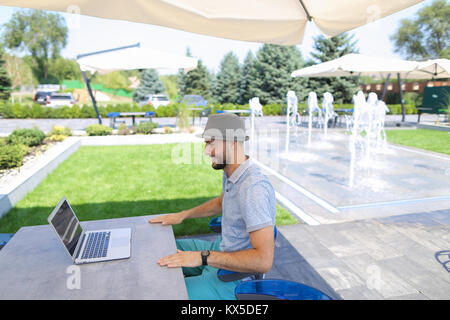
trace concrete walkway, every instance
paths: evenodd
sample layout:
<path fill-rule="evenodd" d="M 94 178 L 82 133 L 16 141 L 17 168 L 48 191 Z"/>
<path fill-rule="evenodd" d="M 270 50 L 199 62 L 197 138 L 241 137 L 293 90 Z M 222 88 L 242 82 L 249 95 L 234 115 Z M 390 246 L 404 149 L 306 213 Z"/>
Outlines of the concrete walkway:
<path fill-rule="evenodd" d="M 281 232 L 289 242 L 333 290 L 344 299 L 450 299 L 450 210 L 435 211 L 378 219 L 372 219 L 316 226 L 300 225 L 280 227 Z"/>

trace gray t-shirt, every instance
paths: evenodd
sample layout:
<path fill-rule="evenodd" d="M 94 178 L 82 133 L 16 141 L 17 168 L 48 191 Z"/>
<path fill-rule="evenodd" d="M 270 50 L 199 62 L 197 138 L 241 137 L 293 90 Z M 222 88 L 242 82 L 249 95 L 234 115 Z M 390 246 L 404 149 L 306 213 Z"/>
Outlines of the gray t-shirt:
<path fill-rule="evenodd" d="M 249 233 L 266 227 L 275 225 L 276 207 L 276 203 L 274 190 L 269 180 L 261 171 L 257 165 L 253 163 L 248 159 L 237 168 L 229 178 L 224 171 L 223 181 L 222 222 L 222 238 L 220 250 L 226 252 L 232 252 L 252 248 L 249 237 Z"/>

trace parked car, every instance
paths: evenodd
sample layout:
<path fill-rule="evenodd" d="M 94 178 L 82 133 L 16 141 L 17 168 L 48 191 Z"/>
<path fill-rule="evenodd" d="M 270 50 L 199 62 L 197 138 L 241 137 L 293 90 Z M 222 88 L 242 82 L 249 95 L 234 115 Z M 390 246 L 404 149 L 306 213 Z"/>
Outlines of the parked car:
<path fill-rule="evenodd" d="M 165 95 L 161 94 L 150 94 L 146 95 L 138 102 L 140 106 L 147 105 L 151 105 L 157 108 L 162 105 L 162 106 L 166 106 L 170 104 L 171 104 L 171 102 L 169 98 Z"/>
<path fill-rule="evenodd" d="M 50 97 L 47 103 L 47 106 L 53 107 L 62 106 L 72 106 L 75 102 L 75 101 L 71 93 L 53 93 Z"/>
<path fill-rule="evenodd" d="M 37 91 L 33 98 L 33 101 L 39 104 L 46 105 L 49 100 L 50 100 L 50 96 L 52 95 L 52 92 L 46 91 Z"/>
<path fill-rule="evenodd" d="M 206 107 L 208 103 L 208 100 L 205 100 L 202 96 L 198 95 L 185 95 L 183 98 L 182 103 L 186 103 L 188 105 L 195 105 L 195 107 Z"/>

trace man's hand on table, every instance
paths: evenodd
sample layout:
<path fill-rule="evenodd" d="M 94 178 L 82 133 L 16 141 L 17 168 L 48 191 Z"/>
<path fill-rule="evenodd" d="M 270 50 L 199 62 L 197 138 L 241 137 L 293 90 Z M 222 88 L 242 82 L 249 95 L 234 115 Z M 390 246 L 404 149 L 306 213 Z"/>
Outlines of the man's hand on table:
<path fill-rule="evenodd" d="M 172 213 L 153 218 L 149 220 L 149 223 L 162 223 L 162 225 L 173 225 L 182 223 L 184 220 L 184 214 L 181 212 L 177 213 Z"/>
<path fill-rule="evenodd" d="M 177 267 L 196 267 L 202 265 L 201 251 L 182 251 L 177 249 L 177 253 L 172 255 L 167 256 L 160 259 L 156 262 L 161 266 L 166 266 L 170 268 Z"/>
<path fill-rule="evenodd" d="M 200 252 L 194 251 L 185 251 L 177 250 L 177 254 L 170 255 L 159 259 L 157 262 L 160 266 L 166 266 L 170 268 L 175 267 L 196 267 L 202 265 L 202 261 Z M 155 224 L 156 223 L 160 223 L 163 225 L 172 225 L 179 224 L 183 222 L 185 218 L 183 212 L 177 213 L 172 213 L 153 218 L 149 220 L 149 223 Z"/>

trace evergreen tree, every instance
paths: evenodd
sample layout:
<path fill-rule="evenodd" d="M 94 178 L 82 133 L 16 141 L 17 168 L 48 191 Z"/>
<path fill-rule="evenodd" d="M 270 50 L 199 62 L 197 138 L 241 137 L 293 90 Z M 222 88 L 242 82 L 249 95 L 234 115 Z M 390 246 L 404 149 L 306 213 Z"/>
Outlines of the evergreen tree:
<path fill-rule="evenodd" d="M 328 39 L 321 35 L 314 38 L 314 43 L 313 48 L 316 52 L 312 52 L 311 55 L 316 61 L 321 63 L 339 58 L 350 53 L 357 53 L 358 51 L 356 48 L 356 41 L 353 41 L 354 36 L 349 36 L 348 34 L 344 33 Z"/>
<path fill-rule="evenodd" d="M 3 58 L 3 54 L 0 50 L 0 101 L 6 101 L 10 98 L 11 94 L 11 80 L 7 73 L 6 69 L 3 67 L 5 63 L 5 61 Z"/>
<path fill-rule="evenodd" d="M 218 102 L 216 97 L 215 95 L 215 91 L 217 83 L 217 77 L 213 71 L 208 71 L 208 80 L 210 84 L 209 94 L 211 103 L 216 103 Z"/>
<path fill-rule="evenodd" d="M 224 57 L 221 63 L 220 70 L 217 76 L 215 87 L 215 98 L 221 103 L 238 103 L 239 96 L 239 92 L 240 70 L 238 58 L 231 52 L 228 52 Z"/>
<path fill-rule="evenodd" d="M 308 92 L 311 91 L 315 91 L 319 99 L 322 99 L 324 93 L 328 91 L 333 95 L 334 101 L 336 103 L 351 103 L 358 85 L 358 81 L 357 77 L 330 77 L 328 78 L 308 78 L 307 83 Z M 327 39 L 323 36 L 314 37 L 314 41 L 313 49 L 316 51 L 311 53 L 311 56 L 316 60 L 309 62 L 312 64 L 321 63 L 336 59 L 350 53 L 357 53 L 356 41 L 353 41 L 353 36 L 349 36 L 347 34 L 343 34 Z"/>
<path fill-rule="evenodd" d="M 185 83 L 186 75 L 183 69 L 180 69 L 177 75 L 177 79 L 178 93 L 179 100 L 181 100 L 186 93 L 186 85 Z M 184 54 L 188 57 L 192 57 L 189 46 L 186 49 L 186 54 Z"/>
<path fill-rule="evenodd" d="M 248 91 L 248 81 L 249 73 L 252 67 L 253 61 L 254 63 L 255 58 L 252 52 L 253 51 L 249 51 L 244 61 L 243 68 L 242 66 L 241 73 L 241 78 L 239 82 L 239 104 L 247 104 L 252 97 L 250 95 Z"/>
<path fill-rule="evenodd" d="M 200 95 L 206 99 L 210 99 L 210 85 L 208 71 L 206 67 L 202 64 L 201 60 L 198 60 L 197 68 L 188 72 L 184 76 L 184 94 L 189 95 L 193 94 Z"/>
<path fill-rule="evenodd" d="M 307 94 L 303 89 L 302 85 L 306 79 L 292 78 L 291 75 L 292 72 L 302 67 L 304 63 L 300 51 L 294 46 L 284 46 L 269 44 L 264 44 L 262 48 L 257 52 L 257 59 L 253 62 L 248 75 L 248 93 L 250 97 L 259 97 L 261 104 L 267 104 L 274 103 L 285 104 L 287 92 L 291 90 L 295 91 L 300 102 L 306 98 Z"/>
<path fill-rule="evenodd" d="M 138 101 L 148 94 L 157 94 L 165 92 L 165 88 L 162 82 L 160 81 L 159 76 L 157 71 L 153 69 L 146 69 L 142 74 L 139 86 L 136 90 L 133 95 L 133 100 Z"/>

